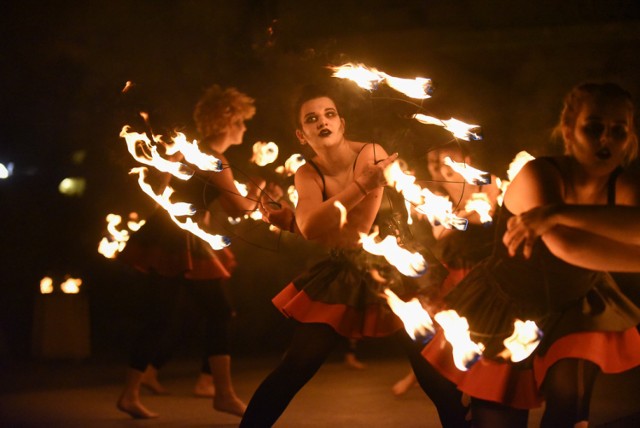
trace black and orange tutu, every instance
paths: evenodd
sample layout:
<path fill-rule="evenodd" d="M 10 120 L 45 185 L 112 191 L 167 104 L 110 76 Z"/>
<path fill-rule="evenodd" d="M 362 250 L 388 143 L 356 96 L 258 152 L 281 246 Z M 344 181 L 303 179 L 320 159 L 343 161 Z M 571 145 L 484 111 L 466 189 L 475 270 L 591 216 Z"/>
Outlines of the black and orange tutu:
<path fill-rule="evenodd" d="M 345 337 L 356 339 L 368 337 L 380 337 L 387 336 L 403 328 L 402 322 L 387 305 L 383 290 L 388 287 L 401 296 L 406 293 L 400 274 L 380 257 L 367 254 L 363 249 L 351 250 L 332 250 L 330 256 L 317 263 L 286 286 L 271 302 L 286 316 L 303 323 L 322 323 L 330 325 L 336 332 Z M 387 282 L 382 283 L 375 280 L 369 273 L 372 268 L 380 272 Z"/>

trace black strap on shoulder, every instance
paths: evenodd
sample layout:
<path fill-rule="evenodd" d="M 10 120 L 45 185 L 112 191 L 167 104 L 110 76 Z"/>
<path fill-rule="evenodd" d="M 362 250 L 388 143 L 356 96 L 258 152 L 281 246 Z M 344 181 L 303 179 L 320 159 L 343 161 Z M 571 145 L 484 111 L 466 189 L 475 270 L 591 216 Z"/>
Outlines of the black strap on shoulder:
<path fill-rule="evenodd" d="M 608 181 L 607 186 L 607 205 L 615 205 L 616 201 L 616 182 L 619 175 L 622 171 L 622 167 L 617 167 L 611 174 Z"/>
<path fill-rule="evenodd" d="M 323 186 L 322 190 L 322 194 L 323 200 L 327 199 L 325 178 L 323 174 L 319 168 L 314 162 L 310 160 L 306 160 L 307 164 L 308 163 L 316 170 L 322 181 Z"/>

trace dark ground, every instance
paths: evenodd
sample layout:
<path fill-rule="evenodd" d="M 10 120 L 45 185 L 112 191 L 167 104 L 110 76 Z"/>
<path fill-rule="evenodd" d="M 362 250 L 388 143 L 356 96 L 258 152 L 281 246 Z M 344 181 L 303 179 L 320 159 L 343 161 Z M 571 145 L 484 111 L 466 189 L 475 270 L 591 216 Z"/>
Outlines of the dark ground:
<path fill-rule="evenodd" d="M 213 411 L 210 400 L 192 397 L 191 390 L 200 363 L 195 358 L 180 358 L 170 363 L 161 373 L 161 379 L 173 394 L 164 396 L 142 395 L 146 406 L 161 414 L 160 418 L 152 420 L 134 420 L 115 409 L 115 402 L 122 387 L 124 368 L 122 364 L 104 360 L 35 362 L 5 365 L 2 372 L 2 391 L 0 395 L 0 427 L 63 427 L 67 428 L 168 427 L 232 427 L 238 424 L 239 418 Z M 368 365 L 361 371 L 347 368 L 336 354 L 295 398 L 276 426 L 281 427 L 417 427 L 430 428 L 439 426 L 435 408 L 418 387 L 399 397 L 393 396 L 390 389 L 393 383 L 406 374 L 409 366 L 403 358 L 366 350 L 360 357 Z M 592 406 L 591 427 L 614 428 L 637 428 L 640 424 L 640 404 L 636 401 L 640 393 L 640 368 L 624 374 L 602 376 L 598 381 Z M 277 357 L 243 358 L 234 359 L 232 370 L 237 393 L 243 400 L 248 400 L 255 388 L 277 361 Z M 540 419 L 540 409 L 531 412 L 529 427 L 536 427 Z"/>

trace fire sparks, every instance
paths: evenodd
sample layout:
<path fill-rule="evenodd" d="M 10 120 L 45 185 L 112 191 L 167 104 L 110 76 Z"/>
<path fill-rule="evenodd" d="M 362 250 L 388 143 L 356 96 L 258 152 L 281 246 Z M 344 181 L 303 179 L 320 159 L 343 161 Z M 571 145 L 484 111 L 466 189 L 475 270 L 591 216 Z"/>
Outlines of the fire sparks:
<path fill-rule="evenodd" d="M 414 298 L 407 302 L 401 299 L 387 287 L 384 291 L 388 305 L 392 310 L 403 322 L 405 329 L 412 339 L 416 340 L 416 337 L 425 337 L 432 336 L 435 332 L 433 322 L 427 311 L 424 309 L 418 299 Z"/>
<path fill-rule="evenodd" d="M 340 214 L 340 228 L 341 228 L 346 224 L 347 220 L 347 211 L 343 204 L 338 201 L 334 201 L 334 206 L 339 210 Z"/>
<path fill-rule="evenodd" d="M 519 362 L 527 358 L 537 347 L 542 337 L 542 332 L 538 327 L 534 321 L 527 321 L 515 320 L 514 325 L 514 331 L 512 335 L 503 342 L 506 349 L 501 355 L 506 358 L 510 358 L 514 362 Z"/>
<path fill-rule="evenodd" d="M 274 162 L 277 158 L 279 153 L 279 149 L 277 145 L 273 142 L 265 142 L 259 141 L 253 144 L 253 155 L 250 161 L 259 166 L 265 166 Z"/>
<path fill-rule="evenodd" d="M 452 118 L 448 120 L 443 120 L 422 114 L 414 114 L 412 117 L 421 123 L 429 125 L 435 125 L 443 127 L 448 131 L 456 138 L 468 141 L 474 140 L 475 141 L 484 139 L 479 132 L 473 132 L 473 130 L 479 130 L 480 126 L 479 125 L 467 124 L 457 119 Z"/>
<path fill-rule="evenodd" d="M 450 167 L 457 173 L 463 177 L 467 183 L 475 185 L 485 185 L 491 183 L 491 175 L 488 173 L 475 168 L 463 162 L 458 162 L 454 161 L 448 156 L 443 159 L 444 164 Z"/>
<path fill-rule="evenodd" d="M 471 340 L 469 330 L 469 325 L 465 317 L 461 317 L 453 310 L 445 310 L 437 313 L 434 318 L 442 328 L 446 339 L 452 346 L 454 363 L 459 370 L 464 371 L 468 370 L 480 357 L 485 347 L 480 343 L 477 344 Z"/>
<path fill-rule="evenodd" d="M 380 241 L 376 239 L 380 232 L 376 229 L 370 234 L 360 233 L 360 241 L 365 251 L 375 255 L 383 256 L 391 264 L 398 269 L 399 272 L 406 276 L 413 277 L 418 277 L 424 274 L 427 269 L 427 263 L 423 256 L 418 252 L 413 253 L 406 249 L 399 246 L 396 236 L 389 235 Z"/>
<path fill-rule="evenodd" d="M 351 80 L 360 87 L 367 90 L 375 90 L 383 82 L 393 89 L 415 99 L 423 99 L 430 98 L 433 89 L 431 79 L 419 77 L 413 79 L 399 78 L 366 66 L 362 64 L 356 64 L 348 63 L 341 66 L 327 67 L 334 71 L 333 77 Z"/>

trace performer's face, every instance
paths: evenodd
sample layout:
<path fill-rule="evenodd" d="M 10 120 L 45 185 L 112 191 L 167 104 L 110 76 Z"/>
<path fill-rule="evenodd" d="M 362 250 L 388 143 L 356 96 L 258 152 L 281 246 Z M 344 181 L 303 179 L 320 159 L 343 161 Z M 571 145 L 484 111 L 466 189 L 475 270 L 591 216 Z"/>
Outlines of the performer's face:
<path fill-rule="evenodd" d="M 243 140 L 244 133 L 246 132 L 246 128 L 244 120 L 242 116 L 235 116 L 231 121 L 228 127 L 227 134 L 228 139 L 232 145 L 237 145 L 242 144 Z"/>
<path fill-rule="evenodd" d="M 299 114 L 300 129 L 295 132 L 302 144 L 308 143 L 313 147 L 316 145 L 327 145 L 342 140 L 344 133 L 344 120 L 340 117 L 334 101 L 327 97 L 322 97 L 308 100 L 301 106 Z"/>

